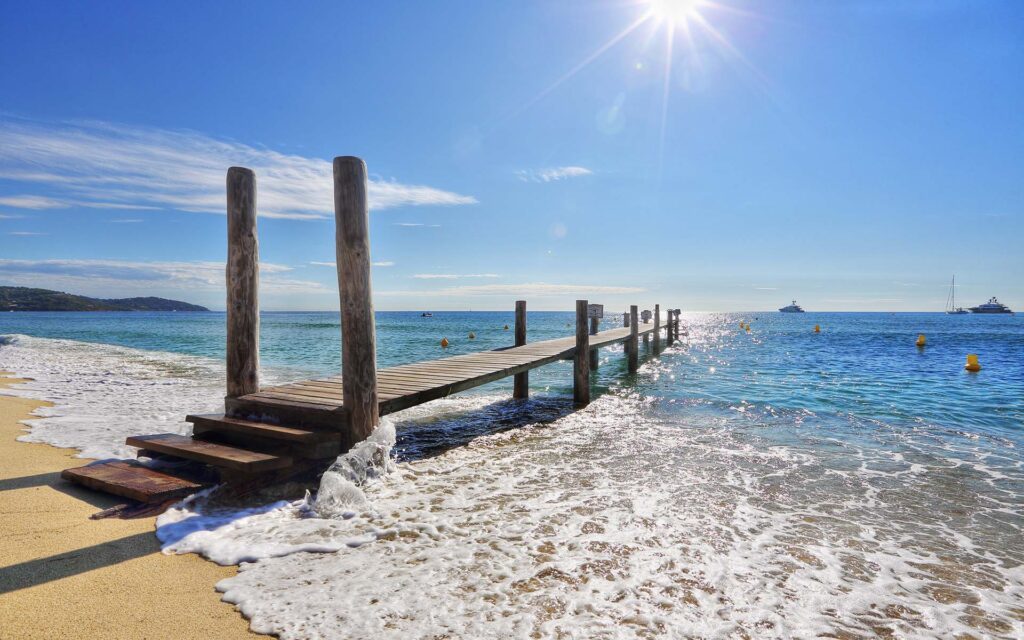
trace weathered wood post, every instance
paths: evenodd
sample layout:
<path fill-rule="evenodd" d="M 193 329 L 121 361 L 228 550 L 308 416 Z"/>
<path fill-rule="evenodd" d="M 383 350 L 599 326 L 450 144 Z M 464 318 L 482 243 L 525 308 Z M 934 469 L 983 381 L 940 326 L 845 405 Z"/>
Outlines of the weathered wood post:
<path fill-rule="evenodd" d="M 680 317 L 681 309 L 675 309 L 674 311 L 675 319 L 675 323 L 674 327 L 675 333 L 675 339 L 678 340 L 680 335 Z"/>
<path fill-rule="evenodd" d="M 628 310 L 623 312 L 623 328 L 631 326 L 630 325 L 630 319 L 629 321 L 630 315 Z"/>
<path fill-rule="evenodd" d="M 630 373 L 636 373 L 638 369 L 638 333 L 639 329 L 638 320 L 638 309 L 636 305 L 631 305 L 630 310 L 630 327 L 631 329 L 629 341 L 627 342 L 628 348 L 628 369 Z"/>
<path fill-rule="evenodd" d="M 660 305 L 656 303 L 654 313 L 653 347 L 656 353 L 660 348 Z"/>
<path fill-rule="evenodd" d="M 578 406 L 584 406 L 590 403 L 590 383 L 588 313 L 588 300 L 576 300 L 576 348 L 574 356 L 574 403 Z"/>
<path fill-rule="evenodd" d="M 595 347 L 589 350 L 590 370 L 596 370 L 599 366 L 599 349 Z M 600 318 L 595 316 L 590 318 L 589 319 L 589 335 L 596 335 L 599 331 L 599 326 Z"/>
<path fill-rule="evenodd" d="M 367 178 L 366 165 L 359 157 L 335 157 L 333 165 L 336 236 L 336 259 L 339 287 L 342 335 L 342 381 L 343 405 L 348 417 L 350 434 L 357 443 L 370 435 L 379 421 L 375 343 L 375 325 L 372 299 L 370 249 L 368 225 Z"/>
<path fill-rule="evenodd" d="M 515 302 L 515 324 L 514 328 L 515 336 L 515 346 L 524 346 L 527 342 L 526 301 L 521 300 Z M 514 382 L 513 397 L 520 399 L 528 398 L 529 394 L 529 372 L 522 372 L 514 376 Z"/>
<path fill-rule="evenodd" d="M 675 313 L 673 309 L 668 309 L 667 312 L 666 341 L 667 346 L 673 345 L 675 338 L 674 332 L 675 322 Z"/>
<path fill-rule="evenodd" d="M 230 167 L 226 177 L 228 248 L 226 271 L 226 348 L 227 396 L 233 398 L 259 391 L 259 353 L 258 256 L 256 178 L 252 170 L 240 167 Z"/>

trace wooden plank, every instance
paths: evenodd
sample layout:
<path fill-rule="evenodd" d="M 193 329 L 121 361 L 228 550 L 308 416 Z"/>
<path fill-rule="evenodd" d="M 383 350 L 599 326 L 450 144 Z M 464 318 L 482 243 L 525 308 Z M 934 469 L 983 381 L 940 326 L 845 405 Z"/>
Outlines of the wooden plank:
<path fill-rule="evenodd" d="M 116 460 L 62 470 L 61 477 L 67 480 L 91 489 L 124 497 L 144 503 L 157 503 L 190 495 L 203 488 L 203 484 L 148 468 L 134 461 Z"/>
<path fill-rule="evenodd" d="M 226 352 L 227 396 L 235 397 L 259 391 L 258 243 L 256 221 L 256 177 L 252 170 L 240 167 L 231 167 L 227 173 L 227 215 L 228 249 L 226 273 L 227 300 L 226 317 Z"/>
<path fill-rule="evenodd" d="M 375 322 L 372 299 L 366 165 L 361 159 L 349 156 L 335 158 L 333 163 L 336 234 L 336 260 L 341 311 L 343 388 L 344 404 L 348 411 L 351 434 L 354 441 L 361 441 L 370 435 L 379 422 L 377 382 Z"/>
<path fill-rule="evenodd" d="M 197 427 L 213 430 L 230 432 L 289 442 L 312 444 L 330 439 L 337 435 L 327 432 L 296 428 L 229 417 L 222 414 L 207 414 L 205 415 L 192 415 L 186 416 L 186 421 Z"/>
<path fill-rule="evenodd" d="M 176 434 L 167 433 L 142 436 L 134 436 L 126 439 L 126 444 L 147 450 L 201 462 L 223 468 L 250 473 L 278 469 L 290 466 L 292 462 L 291 456 L 282 456 L 252 451 L 245 449 L 199 440 Z"/>

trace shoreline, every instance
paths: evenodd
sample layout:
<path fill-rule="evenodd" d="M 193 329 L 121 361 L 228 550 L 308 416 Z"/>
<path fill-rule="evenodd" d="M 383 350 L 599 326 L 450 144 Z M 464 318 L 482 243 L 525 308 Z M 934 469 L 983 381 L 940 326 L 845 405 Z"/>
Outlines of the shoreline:
<path fill-rule="evenodd" d="M 118 504 L 119 500 L 67 483 L 60 478 L 61 470 L 89 462 L 74 456 L 78 450 L 16 441 L 27 429 L 20 421 L 31 418 L 33 411 L 50 403 L 34 399 L 0 395 L 0 540 L 0 621 L 0 638 L 102 637 L 107 638 L 266 638 L 249 630 L 249 622 L 213 588 L 217 582 L 237 574 L 237 567 L 216 565 L 196 555 L 163 555 L 154 532 L 154 518 L 89 520 L 91 514 Z M 0 370 L 0 389 L 25 381 Z"/>

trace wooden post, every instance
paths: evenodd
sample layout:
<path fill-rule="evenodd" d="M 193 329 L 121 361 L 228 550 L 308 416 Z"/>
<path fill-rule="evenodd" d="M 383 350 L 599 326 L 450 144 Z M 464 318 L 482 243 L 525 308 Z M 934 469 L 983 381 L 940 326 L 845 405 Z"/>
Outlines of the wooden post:
<path fill-rule="evenodd" d="M 666 341 L 667 346 L 673 345 L 675 338 L 674 332 L 675 322 L 675 314 L 673 309 L 668 309 L 667 312 Z"/>
<path fill-rule="evenodd" d="M 228 252 L 226 270 L 226 348 L 227 396 L 233 398 L 259 391 L 259 353 L 258 256 L 256 178 L 252 170 L 240 167 L 230 167 L 227 173 L 226 185 L 227 197 Z"/>
<path fill-rule="evenodd" d="M 680 335 L 680 323 L 679 319 L 681 310 L 679 309 L 674 310 L 675 320 L 674 329 L 675 335 L 675 339 L 678 340 Z"/>
<path fill-rule="evenodd" d="M 656 303 L 654 313 L 653 347 L 656 353 L 660 348 L 660 305 Z"/>
<path fill-rule="evenodd" d="M 630 325 L 630 315 L 628 310 L 623 313 L 623 327 L 629 327 Z"/>
<path fill-rule="evenodd" d="M 375 325 L 372 299 L 370 249 L 368 224 L 367 181 L 366 164 L 358 157 L 336 157 L 333 162 L 336 233 L 336 259 L 340 299 L 342 335 L 342 381 L 343 405 L 348 417 L 352 439 L 357 442 L 370 435 L 379 421 L 375 343 Z"/>
<path fill-rule="evenodd" d="M 639 328 L 638 321 L 638 309 L 636 305 L 631 305 L 630 310 L 630 327 L 631 329 L 629 341 L 627 343 L 628 347 L 628 369 L 630 373 L 636 373 L 638 369 L 638 332 Z"/>
<path fill-rule="evenodd" d="M 589 337 L 587 312 L 588 300 L 576 300 L 576 348 L 574 356 L 574 403 L 578 406 L 586 406 L 590 401 Z"/>
<path fill-rule="evenodd" d="M 596 370 L 599 366 L 599 348 L 591 348 L 589 353 L 590 367 L 591 370 Z M 596 335 L 599 331 L 599 325 L 600 319 L 595 317 L 589 319 L 590 326 L 589 331 L 589 335 Z"/>
<path fill-rule="evenodd" d="M 526 301 L 519 300 L 515 304 L 515 346 L 524 346 L 527 342 Z M 529 372 L 522 372 L 514 376 L 514 383 L 513 398 L 522 399 L 528 398 L 529 394 Z"/>

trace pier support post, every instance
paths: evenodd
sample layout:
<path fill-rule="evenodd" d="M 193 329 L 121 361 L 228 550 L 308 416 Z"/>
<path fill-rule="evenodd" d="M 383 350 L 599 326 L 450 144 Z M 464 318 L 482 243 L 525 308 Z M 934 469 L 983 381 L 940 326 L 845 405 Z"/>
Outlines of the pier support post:
<path fill-rule="evenodd" d="M 623 312 L 623 327 L 629 327 L 630 325 L 630 315 L 628 310 Z"/>
<path fill-rule="evenodd" d="M 342 339 L 342 377 L 343 405 L 348 416 L 351 435 L 354 442 L 361 441 L 371 434 L 379 420 L 375 342 L 375 323 L 372 299 L 370 249 L 368 226 L 367 175 L 366 165 L 359 157 L 335 157 L 333 164 L 336 235 L 336 257 L 341 313 Z"/>
<path fill-rule="evenodd" d="M 586 406 L 590 401 L 590 384 L 589 337 L 587 312 L 588 300 L 576 300 L 576 348 L 574 356 L 574 403 L 578 406 Z"/>
<path fill-rule="evenodd" d="M 654 320 L 653 343 L 654 352 L 657 352 L 660 348 L 660 305 L 656 303 L 654 311 Z"/>
<path fill-rule="evenodd" d="M 226 272 L 227 299 L 226 304 L 226 394 L 230 399 L 259 391 L 259 356 L 258 257 L 256 178 L 252 170 L 240 167 L 230 167 L 226 177 L 228 246 Z"/>
<path fill-rule="evenodd" d="M 526 301 L 521 300 L 515 302 L 515 324 L 514 328 L 515 336 L 515 346 L 524 346 L 527 342 L 526 305 Z M 522 399 L 528 398 L 529 394 L 529 372 L 522 372 L 514 376 L 514 381 L 513 398 Z"/>
<path fill-rule="evenodd" d="M 681 310 L 679 309 L 675 309 L 674 312 L 675 319 L 674 326 L 675 339 L 679 341 L 680 333 L 680 319 L 679 321 Z"/>
<path fill-rule="evenodd" d="M 638 308 L 635 304 L 630 306 L 630 329 L 631 327 L 630 337 L 627 343 L 628 347 L 628 369 L 630 373 L 636 373 L 638 369 L 638 353 L 639 349 L 638 340 L 638 333 L 639 329 L 638 320 Z"/>
<path fill-rule="evenodd" d="M 667 309 L 666 328 L 666 345 L 669 346 L 673 345 L 675 338 L 674 332 L 675 324 L 675 314 L 673 309 Z"/>
<path fill-rule="evenodd" d="M 590 349 L 589 356 L 591 370 L 596 370 L 599 366 L 599 349 L 595 347 Z M 599 325 L 600 319 L 595 317 L 589 319 L 590 326 L 589 331 L 589 335 L 596 335 L 599 331 Z"/>

